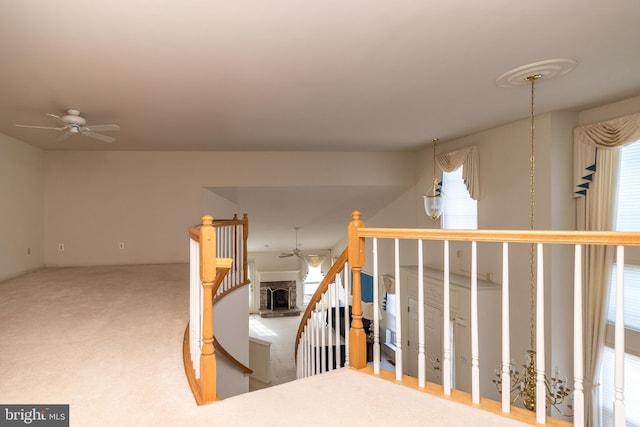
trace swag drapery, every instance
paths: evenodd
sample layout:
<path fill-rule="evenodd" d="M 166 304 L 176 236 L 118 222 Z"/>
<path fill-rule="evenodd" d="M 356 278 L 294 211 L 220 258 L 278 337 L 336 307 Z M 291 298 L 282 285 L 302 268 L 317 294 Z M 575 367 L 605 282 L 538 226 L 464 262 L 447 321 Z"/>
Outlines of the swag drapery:
<path fill-rule="evenodd" d="M 577 230 L 605 231 L 614 229 L 616 216 L 619 157 L 619 148 L 626 144 L 640 139 L 640 113 L 608 121 L 574 128 L 574 196 L 576 200 Z M 600 246 L 588 246 L 584 248 L 583 269 L 583 292 L 584 370 L 585 422 L 587 426 L 599 426 L 599 401 L 600 387 L 598 376 L 604 346 L 608 298 L 609 290 L 608 286 L 612 268 L 615 248 Z"/>
<path fill-rule="evenodd" d="M 462 176 L 470 196 L 473 200 L 479 200 L 480 196 L 479 173 L 479 159 L 477 146 L 471 146 L 466 148 L 451 152 L 438 155 L 436 159 L 438 165 L 444 172 L 451 172 L 463 166 Z"/>

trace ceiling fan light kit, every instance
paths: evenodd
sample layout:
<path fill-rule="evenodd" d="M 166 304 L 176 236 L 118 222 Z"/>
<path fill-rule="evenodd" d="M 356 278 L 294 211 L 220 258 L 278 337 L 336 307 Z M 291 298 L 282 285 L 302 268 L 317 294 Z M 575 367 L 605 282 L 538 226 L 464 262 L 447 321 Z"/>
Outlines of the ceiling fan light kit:
<path fill-rule="evenodd" d="M 116 142 L 116 138 L 98 133 L 100 131 L 117 131 L 121 129 L 117 124 L 87 125 L 86 119 L 82 117 L 80 111 L 76 109 L 68 109 L 63 117 L 49 113 L 46 114 L 61 122 L 64 126 L 60 127 L 40 126 L 32 125 L 24 125 L 16 124 L 16 127 L 41 129 L 63 131 L 67 131 L 55 141 L 61 141 L 72 135 L 79 134 L 108 143 Z"/>

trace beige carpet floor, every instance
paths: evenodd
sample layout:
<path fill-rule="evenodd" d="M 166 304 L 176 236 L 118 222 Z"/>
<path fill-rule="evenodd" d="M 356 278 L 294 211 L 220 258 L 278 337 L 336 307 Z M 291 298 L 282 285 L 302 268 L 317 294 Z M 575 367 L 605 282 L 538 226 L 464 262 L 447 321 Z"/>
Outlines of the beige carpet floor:
<path fill-rule="evenodd" d="M 0 283 L 0 404 L 69 404 L 71 426 L 310 426 L 339 425 L 362 426 L 442 426 L 453 425 L 482 426 L 521 425 L 513 421 L 438 398 L 376 378 L 345 369 L 312 378 L 290 382 L 201 407 L 195 404 L 184 375 L 181 352 L 182 338 L 188 319 L 188 266 L 181 264 L 169 264 L 41 269 Z"/>

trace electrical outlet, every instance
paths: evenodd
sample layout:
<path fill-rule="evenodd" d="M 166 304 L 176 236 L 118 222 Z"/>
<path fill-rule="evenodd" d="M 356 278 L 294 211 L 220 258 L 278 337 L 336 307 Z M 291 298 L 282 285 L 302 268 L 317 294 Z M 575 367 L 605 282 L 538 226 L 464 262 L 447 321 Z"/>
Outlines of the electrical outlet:
<path fill-rule="evenodd" d="M 457 250 L 456 253 L 456 257 L 458 258 L 462 258 L 463 253 L 462 250 Z"/>
<path fill-rule="evenodd" d="M 119 248 L 122 249 L 124 249 L 125 245 L 125 244 L 124 242 L 120 242 L 119 244 Z"/>
<path fill-rule="evenodd" d="M 60 243 L 59 242 L 58 249 L 60 251 L 64 251 L 64 244 Z"/>

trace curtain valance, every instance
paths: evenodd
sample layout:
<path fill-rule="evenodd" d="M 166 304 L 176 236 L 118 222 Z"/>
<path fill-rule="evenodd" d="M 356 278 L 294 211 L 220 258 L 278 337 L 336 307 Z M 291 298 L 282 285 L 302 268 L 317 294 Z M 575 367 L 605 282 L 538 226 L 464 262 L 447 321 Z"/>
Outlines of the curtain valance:
<path fill-rule="evenodd" d="M 603 122 L 578 127 L 574 129 L 574 197 L 584 196 L 589 188 L 597 168 L 597 149 L 612 149 L 640 139 L 640 112 L 632 115 L 626 116 Z"/>
<path fill-rule="evenodd" d="M 477 146 L 472 146 L 466 148 L 451 152 L 438 155 L 436 159 L 439 167 L 446 172 L 451 172 L 463 165 L 463 178 L 471 198 L 478 201 L 480 196 L 479 175 L 479 158 Z"/>
<path fill-rule="evenodd" d="M 315 268 L 319 267 L 324 261 L 325 260 L 325 256 L 312 255 L 305 255 L 303 257 L 306 262 L 310 267 Z"/>

